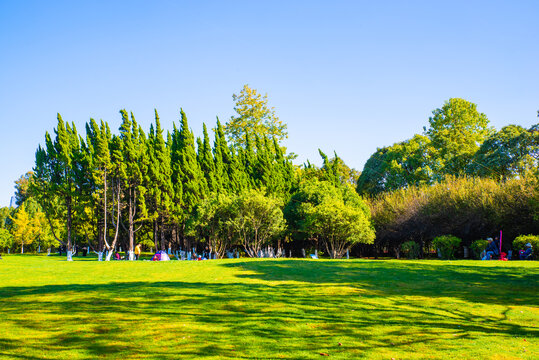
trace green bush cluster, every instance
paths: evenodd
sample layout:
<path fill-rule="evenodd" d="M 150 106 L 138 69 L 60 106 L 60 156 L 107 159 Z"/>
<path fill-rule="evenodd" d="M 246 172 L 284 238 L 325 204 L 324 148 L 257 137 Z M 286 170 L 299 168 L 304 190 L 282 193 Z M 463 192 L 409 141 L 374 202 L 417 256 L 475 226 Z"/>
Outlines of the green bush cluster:
<path fill-rule="evenodd" d="M 481 257 L 481 253 L 484 251 L 488 244 L 488 241 L 483 239 L 478 239 L 480 240 L 475 240 L 470 246 L 473 255 L 476 259 L 480 259 Z"/>
<path fill-rule="evenodd" d="M 445 259 L 455 259 L 455 253 L 459 246 L 462 240 L 456 236 L 450 235 L 442 235 L 444 236 L 439 236 L 434 239 L 432 243 L 435 248 L 439 250 L 442 258 Z"/>
<path fill-rule="evenodd" d="M 513 250 L 517 253 L 519 250 L 526 249 L 526 245 L 527 243 L 531 243 L 533 250 L 534 254 L 537 254 L 537 252 L 539 248 L 539 236 L 530 234 L 528 235 L 521 235 L 515 238 L 513 242 Z"/>

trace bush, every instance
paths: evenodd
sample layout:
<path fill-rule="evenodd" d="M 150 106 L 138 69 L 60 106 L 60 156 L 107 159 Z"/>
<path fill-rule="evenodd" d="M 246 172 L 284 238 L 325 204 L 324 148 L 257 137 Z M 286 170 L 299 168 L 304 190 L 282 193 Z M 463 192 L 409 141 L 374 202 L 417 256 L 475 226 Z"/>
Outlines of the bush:
<path fill-rule="evenodd" d="M 13 245 L 13 237 L 10 232 L 6 229 L 0 229 L 0 249 L 6 250 L 7 249 L 11 248 Z"/>
<path fill-rule="evenodd" d="M 147 251 L 153 252 L 155 245 L 154 241 L 148 238 L 140 240 L 137 242 L 140 243 L 143 249 L 144 249 Z"/>
<path fill-rule="evenodd" d="M 460 244 L 462 240 L 456 236 L 448 235 L 444 235 L 435 238 L 432 243 L 434 247 L 439 250 L 443 259 L 455 259 L 455 253 Z"/>
<path fill-rule="evenodd" d="M 481 259 L 481 253 L 485 250 L 487 245 L 488 245 L 488 241 L 486 240 L 481 239 L 473 242 L 472 243 L 470 246 L 471 249 L 473 254 L 476 259 Z"/>
<path fill-rule="evenodd" d="M 533 235 L 529 234 L 531 235 L 520 235 L 514 239 L 513 244 L 513 245 L 514 254 L 516 254 L 515 258 L 518 258 L 518 252 L 519 250 L 526 249 L 525 245 L 528 243 L 531 243 L 533 251 L 533 256 L 535 257 L 539 248 L 539 236 L 537 235 Z"/>
<path fill-rule="evenodd" d="M 405 254 L 406 258 L 411 259 L 416 259 L 419 257 L 420 253 L 420 245 L 414 241 L 406 241 L 408 242 L 404 242 L 401 246 L 401 251 Z"/>

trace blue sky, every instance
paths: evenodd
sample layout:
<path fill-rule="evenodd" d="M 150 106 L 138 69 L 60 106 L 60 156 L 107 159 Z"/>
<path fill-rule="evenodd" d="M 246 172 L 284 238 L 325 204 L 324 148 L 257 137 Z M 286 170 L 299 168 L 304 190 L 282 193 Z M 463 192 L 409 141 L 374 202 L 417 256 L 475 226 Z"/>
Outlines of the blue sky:
<path fill-rule="evenodd" d="M 477 104 L 497 129 L 510 123 L 528 127 L 538 122 L 539 98 L 539 2 L 533 1 L 289 1 L 0 1 L 0 206 L 7 206 L 13 193 L 13 181 L 33 167 L 35 150 L 43 140 L 45 131 L 53 131 L 57 111 L 81 131 L 90 118 L 107 120 L 114 130 L 120 125 L 119 110 L 123 108 L 133 111 L 138 122 L 147 130 L 157 107 L 163 126 L 169 130 L 183 108 L 196 135 L 202 133 L 202 122 L 213 128 L 216 115 L 225 123 L 233 113 L 232 95 L 247 84 L 268 95 L 269 101 L 289 130 L 288 148 L 299 155 L 298 164 L 308 159 L 320 165 L 317 148 L 329 153 L 335 151 L 351 166 L 361 170 L 366 160 L 377 148 L 410 138 L 428 124 L 429 114 L 451 97 L 462 97 Z"/>

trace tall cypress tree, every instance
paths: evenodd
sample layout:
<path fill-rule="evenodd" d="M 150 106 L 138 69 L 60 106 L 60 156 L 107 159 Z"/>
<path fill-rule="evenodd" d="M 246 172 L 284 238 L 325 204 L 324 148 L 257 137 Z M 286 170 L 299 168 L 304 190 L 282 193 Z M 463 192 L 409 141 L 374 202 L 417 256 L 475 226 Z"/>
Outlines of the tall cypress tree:
<path fill-rule="evenodd" d="M 194 137 L 188 126 L 187 116 L 181 108 L 181 124 L 179 132 L 174 125 L 174 131 L 172 135 L 173 149 L 173 159 L 174 166 L 173 170 L 176 175 L 175 181 L 181 183 L 182 187 L 181 198 L 181 212 L 182 220 L 180 224 L 180 230 L 182 235 L 185 239 L 185 231 L 186 221 L 192 214 L 194 208 L 199 202 L 201 198 L 205 179 L 197 161 L 197 156 L 194 144 Z"/>
<path fill-rule="evenodd" d="M 86 124 L 88 156 L 92 171 L 91 173 L 94 189 L 94 196 L 101 209 L 96 211 L 97 215 L 98 239 L 98 252 L 102 252 L 105 246 L 108 226 L 108 209 L 109 177 L 111 166 L 111 161 L 109 145 L 111 140 L 109 127 L 102 120 L 99 126 L 94 119 L 90 119 L 90 124 Z"/>
<path fill-rule="evenodd" d="M 58 122 L 57 127 L 54 131 L 56 136 L 54 142 L 47 131 L 45 136 L 46 148 L 39 147 L 36 153 L 36 166 L 34 170 L 36 178 L 35 189 L 40 203 L 47 215 L 52 233 L 59 242 L 67 248 L 68 260 L 71 260 L 73 225 L 73 219 L 77 197 L 76 181 L 79 164 L 77 162 L 80 158 L 80 143 L 75 127 L 65 123 L 59 113 L 57 117 Z M 58 216 L 63 213 L 66 221 L 66 242 L 62 241 L 56 234 L 51 217 Z"/>
<path fill-rule="evenodd" d="M 157 228 L 159 228 L 159 237 L 161 246 L 161 250 L 165 250 L 166 246 L 165 231 L 165 227 L 168 223 L 172 212 L 173 188 L 171 177 L 172 173 L 170 150 L 166 145 L 163 136 L 163 131 L 161 127 L 157 111 L 155 109 L 155 133 L 152 124 L 148 141 L 149 167 L 148 165 L 149 175 L 148 197 L 153 204 L 154 215 L 151 217 L 154 221 L 154 239 L 157 244 Z"/>
<path fill-rule="evenodd" d="M 228 170 L 231 155 L 226 140 L 223 127 L 218 118 L 217 119 L 217 125 L 214 130 L 215 134 L 213 153 L 214 157 L 215 179 L 216 180 L 219 193 L 225 193 L 230 191 L 231 187 L 231 182 Z"/>
<path fill-rule="evenodd" d="M 204 138 L 203 142 L 199 145 L 198 154 L 200 167 L 204 175 L 209 193 L 214 193 L 218 191 L 218 184 L 216 178 L 216 173 L 214 160 L 212 154 L 211 146 L 208 133 L 207 128 L 205 124 L 203 124 L 203 134 Z"/>
<path fill-rule="evenodd" d="M 135 229 L 135 223 L 141 221 L 147 214 L 144 198 L 147 190 L 144 186 L 144 177 L 147 173 L 147 167 L 148 165 L 145 150 L 145 137 L 144 133 L 136 121 L 132 113 L 130 120 L 126 110 L 121 110 L 122 119 L 122 123 L 120 127 L 120 138 L 122 142 L 123 160 L 125 168 L 124 187 L 124 198 L 126 202 L 127 214 L 127 224 L 129 255 L 130 260 L 134 260 L 134 240 L 136 231 L 141 227 Z"/>

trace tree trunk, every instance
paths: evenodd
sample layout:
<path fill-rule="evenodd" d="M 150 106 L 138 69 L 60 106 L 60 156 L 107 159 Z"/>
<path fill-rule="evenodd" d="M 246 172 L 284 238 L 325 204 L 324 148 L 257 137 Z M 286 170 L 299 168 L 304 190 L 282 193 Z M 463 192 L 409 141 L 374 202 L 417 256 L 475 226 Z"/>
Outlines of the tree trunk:
<path fill-rule="evenodd" d="M 103 235 L 102 233 L 103 239 L 100 238 L 99 251 L 100 252 L 102 252 L 104 248 L 104 244 L 108 243 L 107 242 L 106 240 L 107 232 L 107 178 L 106 173 L 105 171 L 104 178 L 104 206 L 103 210 L 104 216 Z"/>
<path fill-rule="evenodd" d="M 129 246 L 129 250 L 130 252 L 134 250 L 134 204 L 133 200 L 134 194 L 133 195 L 134 190 L 130 188 L 129 195 L 129 205 L 128 220 L 129 222 L 128 226 Z"/>
<path fill-rule="evenodd" d="M 117 218 L 114 224 L 114 220 L 113 223 L 116 227 L 114 240 L 110 246 L 109 247 L 105 240 L 105 244 L 107 245 L 109 251 L 106 257 L 106 261 L 110 261 L 111 258 L 117 243 L 119 231 L 120 223 L 120 212 L 121 214 L 120 207 L 120 186 L 118 182 L 118 186 L 117 211 Z"/>
<path fill-rule="evenodd" d="M 164 231 L 164 222 L 161 216 L 160 227 L 160 231 L 161 249 L 163 251 L 165 251 L 166 247 Z"/>
<path fill-rule="evenodd" d="M 71 197 L 67 195 L 66 199 L 67 207 L 67 259 L 68 261 L 72 261 L 72 250 L 71 239 L 72 233 L 71 235 L 72 225 L 72 210 Z"/>

